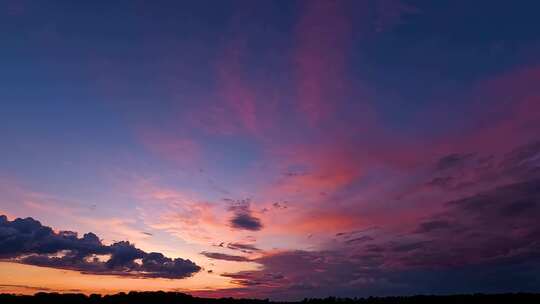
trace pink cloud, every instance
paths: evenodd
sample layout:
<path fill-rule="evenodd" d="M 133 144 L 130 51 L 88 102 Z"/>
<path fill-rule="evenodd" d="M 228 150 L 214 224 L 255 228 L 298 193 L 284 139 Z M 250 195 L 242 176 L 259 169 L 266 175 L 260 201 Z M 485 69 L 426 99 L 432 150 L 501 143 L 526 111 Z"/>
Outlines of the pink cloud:
<path fill-rule="evenodd" d="M 139 215 L 144 223 L 150 228 L 166 232 L 183 240 L 189 243 L 203 245 L 218 244 L 222 242 L 231 243 L 241 240 L 248 236 L 253 231 L 239 231 L 231 228 L 229 222 L 231 215 L 226 205 L 222 202 L 216 202 L 208 201 L 189 191 L 183 191 L 158 185 L 151 182 L 141 182 L 136 187 L 135 197 L 139 203 L 137 207 Z"/>
<path fill-rule="evenodd" d="M 243 67 L 241 63 L 242 57 L 245 53 L 244 41 L 237 40 L 232 42 L 226 47 L 223 55 L 217 67 L 217 75 L 220 93 L 219 97 L 223 99 L 226 105 L 233 115 L 225 118 L 226 119 L 236 120 L 240 128 L 245 130 L 250 133 L 254 134 L 258 132 L 257 97 L 254 91 L 246 81 L 243 72 Z"/>
<path fill-rule="evenodd" d="M 315 124 L 331 116 L 336 106 L 344 96 L 347 88 L 345 67 L 348 47 L 350 40 L 351 25 L 342 1 L 310 1 L 303 3 L 303 11 L 295 30 L 297 46 L 294 52 L 294 62 L 295 66 L 299 109 L 305 116 L 310 123 Z"/>

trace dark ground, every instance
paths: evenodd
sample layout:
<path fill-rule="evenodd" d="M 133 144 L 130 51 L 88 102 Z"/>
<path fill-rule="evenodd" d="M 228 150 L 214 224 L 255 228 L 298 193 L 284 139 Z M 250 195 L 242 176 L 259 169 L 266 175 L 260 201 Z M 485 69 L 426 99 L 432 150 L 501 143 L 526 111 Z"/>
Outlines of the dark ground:
<path fill-rule="evenodd" d="M 223 298 L 219 299 L 201 298 L 193 297 L 189 295 L 181 293 L 165 292 L 129 292 L 103 296 L 95 294 L 88 296 L 80 294 L 38 293 L 32 296 L 5 294 L 0 294 L 0 304 L 23 303 L 44 303 L 95 304 L 99 303 L 114 304 L 165 304 L 169 303 L 200 304 L 206 303 L 213 304 L 259 304 L 280 303 L 267 300 Z M 516 294 L 500 294 L 486 295 L 482 294 L 466 295 L 436 296 L 385 297 L 355 298 L 343 298 L 305 299 L 299 302 L 290 302 L 288 303 L 321 304 L 326 303 L 357 304 L 395 304 L 400 303 L 414 304 L 419 303 L 440 304 L 460 304 L 464 303 L 479 304 L 505 303 L 512 304 L 540 304 L 540 294 L 514 293 Z"/>

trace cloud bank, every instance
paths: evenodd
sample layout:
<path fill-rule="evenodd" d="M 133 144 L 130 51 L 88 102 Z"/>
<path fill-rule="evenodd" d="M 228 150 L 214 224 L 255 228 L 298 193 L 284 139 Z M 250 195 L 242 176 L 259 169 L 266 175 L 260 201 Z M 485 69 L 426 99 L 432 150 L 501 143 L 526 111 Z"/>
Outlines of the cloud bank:
<path fill-rule="evenodd" d="M 68 231 L 54 232 L 50 227 L 44 226 L 38 221 L 31 218 L 19 218 L 9 221 L 5 215 L 0 215 L 0 259 L 32 265 L 79 271 L 83 273 L 139 277 L 144 278 L 161 278 L 180 279 L 188 277 L 198 272 L 201 268 L 188 259 L 174 258 L 169 258 L 158 252 L 152 252 L 148 253 L 136 247 L 127 241 L 116 242 L 111 245 L 104 245 L 94 233 L 86 233 L 80 239 L 76 232 Z"/>
<path fill-rule="evenodd" d="M 459 197 L 452 199 L 438 198 L 436 211 L 421 213 L 414 222 L 393 230 L 384 225 L 335 233 L 333 239 L 313 250 L 288 250 L 265 252 L 250 261 L 263 265 L 260 270 L 221 274 L 241 287 L 222 291 L 222 295 L 240 295 L 245 292 L 259 296 L 286 299 L 294 299 L 309 295 L 315 297 L 324 297 L 338 294 L 344 296 L 394 295 L 428 293 L 513 292 L 525 291 L 538 292 L 540 261 L 540 146 L 538 141 L 534 140 L 496 157 L 487 156 L 477 153 L 451 153 L 436 159 L 432 164 L 430 173 L 425 177 L 428 182 L 437 178 L 452 180 L 443 187 L 431 185 L 421 190 L 427 192 L 432 191 L 432 186 L 443 192 L 462 193 Z"/>

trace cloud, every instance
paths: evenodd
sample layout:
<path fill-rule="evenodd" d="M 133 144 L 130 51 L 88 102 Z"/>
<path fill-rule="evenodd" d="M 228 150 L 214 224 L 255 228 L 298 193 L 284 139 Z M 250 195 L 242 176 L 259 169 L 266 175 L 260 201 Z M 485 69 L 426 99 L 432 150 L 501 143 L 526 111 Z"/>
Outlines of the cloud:
<path fill-rule="evenodd" d="M 468 153 L 467 154 L 463 153 L 461 154 L 455 153 L 443 157 L 438 161 L 437 166 L 436 166 L 438 170 L 445 170 L 453 168 L 458 167 L 464 166 L 466 161 L 475 155 Z"/>
<path fill-rule="evenodd" d="M 52 289 L 45 287 L 32 286 L 28 285 L 12 284 L 0 284 L 0 290 L 3 289 L 23 289 L 35 291 L 52 291 Z"/>
<path fill-rule="evenodd" d="M 455 153 L 449 154 L 441 158 L 437 161 L 433 170 L 433 174 L 426 183 L 426 186 L 454 192 L 466 189 L 479 188 L 488 188 L 494 185 L 501 185 L 513 181 L 521 181 L 533 178 L 539 175 L 540 171 L 540 141 L 534 140 L 528 143 L 517 146 L 506 153 L 499 153 L 497 156 L 495 151 L 489 154 L 471 153 Z"/>
<path fill-rule="evenodd" d="M 214 252 L 208 252 L 204 251 L 200 253 L 209 258 L 214 259 L 230 261 L 243 262 L 248 262 L 252 260 L 242 256 L 232 255 Z"/>
<path fill-rule="evenodd" d="M 504 159 L 500 162 L 499 166 L 501 169 L 502 173 L 522 179 L 529 178 L 540 175 L 540 141 L 533 141 L 529 143 L 518 147 L 505 155 Z"/>
<path fill-rule="evenodd" d="M 354 238 L 346 240 L 345 243 L 348 244 L 358 243 L 365 242 L 373 241 L 375 239 L 369 236 L 362 236 L 360 237 Z"/>
<path fill-rule="evenodd" d="M 295 65 L 295 77 L 297 88 L 298 109 L 312 124 L 328 118 L 334 114 L 336 105 L 340 103 L 346 87 L 344 84 L 346 80 L 345 69 L 347 56 L 347 51 L 351 37 L 351 23 L 344 4 L 341 2 L 317 1 L 303 3 L 300 17 L 295 27 L 296 44 L 293 58 Z"/>
<path fill-rule="evenodd" d="M 228 209 L 234 213 L 233 217 L 230 220 L 230 224 L 232 228 L 243 230 L 260 231 L 263 227 L 263 226 L 259 218 L 253 216 L 250 207 L 250 200 L 240 200 L 233 203 L 233 205 Z"/>
<path fill-rule="evenodd" d="M 6 216 L 0 215 L 0 257 L 6 260 L 26 264 L 79 271 L 84 273 L 101 274 L 111 274 L 124 276 L 174 278 L 178 279 L 188 277 L 202 269 L 191 261 L 178 258 L 172 259 L 155 252 L 147 253 L 137 248 L 132 244 L 126 241 L 117 242 L 111 245 L 104 245 L 94 233 L 87 233 L 80 239 L 76 232 L 66 231 L 55 232 L 50 228 L 31 218 L 8 220 Z M 98 257 L 106 256 L 107 260 L 103 261 Z"/>
<path fill-rule="evenodd" d="M 439 293 L 539 291 L 538 287 L 533 284 L 537 278 L 537 272 L 540 268 L 540 259 L 536 258 L 485 260 L 481 262 L 450 265 L 438 265 L 437 261 L 448 257 L 443 250 L 453 249 L 448 246 L 436 252 L 427 241 L 398 245 L 393 251 L 390 243 L 383 244 L 378 252 L 369 252 L 369 247 L 363 245 L 347 250 L 338 249 L 322 251 L 286 251 L 275 254 L 268 254 L 253 261 L 262 265 L 261 270 L 223 274 L 242 287 L 230 290 L 229 295 L 222 289 L 221 294 L 225 296 L 237 294 L 239 291 L 260 297 L 270 297 L 274 299 L 296 299 L 304 297 L 323 297 L 335 295 L 346 296 L 364 296 L 398 294 Z M 406 267 L 398 267 L 398 263 L 407 262 Z M 437 245 L 443 244 L 442 240 Z"/>
<path fill-rule="evenodd" d="M 534 261 L 540 254 L 540 247 L 537 240 L 540 236 L 540 225 L 537 220 L 540 215 L 540 176 L 534 179 L 512 183 L 477 192 L 471 195 L 444 203 L 444 211 L 430 215 L 420 222 L 412 233 L 405 234 L 404 239 L 411 242 L 409 246 L 407 242 L 394 248 L 407 248 L 412 250 L 393 257 L 394 264 L 403 267 L 468 267 L 472 265 L 481 265 L 489 263 L 500 264 Z M 400 242 L 400 238 L 394 237 L 395 242 Z"/>
<path fill-rule="evenodd" d="M 441 202 L 438 211 L 426 214 L 410 226 L 406 225 L 397 230 L 380 227 L 334 233 L 335 238 L 314 251 L 298 250 L 288 250 L 277 252 L 263 252 L 261 256 L 251 260 L 262 265 L 261 270 L 223 274 L 242 287 L 234 289 L 220 291 L 222 295 L 248 293 L 252 295 L 277 299 L 298 299 L 306 296 L 319 297 L 334 295 L 348 296 L 429 293 L 508 292 L 524 291 L 539 292 L 538 286 L 530 282 L 537 282 L 540 268 L 540 192 L 540 172 L 536 169 L 538 165 L 535 143 L 516 148 L 498 159 L 491 159 L 488 174 L 471 175 L 468 171 L 477 172 L 478 168 L 486 164 L 480 155 L 444 158 L 445 170 L 458 170 L 466 173 L 455 177 L 465 177 L 479 184 L 489 184 L 488 181 L 497 181 L 492 186 L 468 193 L 459 198 Z"/>
<path fill-rule="evenodd" d="M 260 249 L 255 246 L 251 244 L 235 243 L 229 243 L 226 247 L 232 250 L 238 250 L 247 253 L 251 253 L 255 251 L 259 251 L 262 249 Z"/>
<path fill-rule="evenodd" d="M 214 203 L 205 201 L 187 192 L 160 186 L 150 182 L 145 181 L 137 183 L 135 198 L 142 202 L 138 207 L 139 215 L 147 226 L 155 230 L 164 231 L 189 243 L 204 244 L 222 239 L 228 237 L 223 235 L 223 229 L 227 229 L 228 225 L 224 210 Z M 232 237 L 226 241 L 232 241 Z"/>
<path fill-rule="evenodd" d="M 308 251 L 296 250 L 269 254 L 254 260 L 263 266 L 260 271 L 247 271 L 225 274 L 222 275 L 231 278 L 234 283 L 240 285 L 245 290 L 260 297 L 269 297 L 283 299 L 295 299 L 310 294 L 310 296 L 319 296 L 340 294 L 339 285 L 353 282 L 371 271 L 363 269 L 371 263 L 364 259 L 358 259 L 357 264 L 350 260 L 344 252 L 334 251 Z M 359 283 L 354 287 L 360 287 Z"/>
<path fill-rule="evenodd" d="M 451 228 L 452 227 L 450 223 L 448 221 L 444 220 L 432 220 L 421 223 L 417 231 L 420 233 L 425 233 L 430 232 L 434 230 Z"/>
<path fill-rule="evenodd" d="M 238 229 L 252 230 L 254 231 L 261 230 L 263 226 L 262 225 L 259 219 L 255 217 L 248 213 L 241 213 L 239 214 L 235 214 L 235 215 L 231 220 L 230 222 L 232 227 Z"/>
<path fill-rule="evenodd" d="M 287 209 L 288 207 L 288 202 L 284 201 L 285 202 L 275 202 L 271 205 L 275 208 L 278 209 Z"/>
<path fill-rule="evenodd" d="M 92 253 L 103 254 L 107 252 L 106 246 L 102 245 L 100 241 L 96 235 L 92 233 L 85 234 L 82 238 L 78 238 L 76 232 L 62 231 L 56 233 L 49 227 L 40 225 L 41 223 L 31 218 L 22 219 L 18 218 L 10 222 L 5 215 L 0 215 L 0 238 L 2 246 L 0 248 L 0 257 L 9 258 L 29 253 L 44 254 L 48 254 L 55 253 L 61 250 L 72 249 L 83 254 Z"/>

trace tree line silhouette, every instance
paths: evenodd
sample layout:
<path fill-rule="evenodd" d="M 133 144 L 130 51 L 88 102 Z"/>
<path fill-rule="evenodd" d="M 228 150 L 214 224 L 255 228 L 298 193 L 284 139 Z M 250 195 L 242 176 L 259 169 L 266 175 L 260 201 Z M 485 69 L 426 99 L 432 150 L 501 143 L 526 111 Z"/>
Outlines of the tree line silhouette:
<path fill-rule="evenodd" d="M 517 304 L 540 303 L 540 294 L 526 293 L 491 294 L 451 295 L 445 296 L 427 295 L 409 296 L 387 297 L 349 298 L 342 298 L 332 297 L 315 299 L 309 298 L 296 302 L 277 302 L 259 299 L 209 298 L 201 298 L 178 292 L 138 292 L 120 293 L 112 295 L 104 295 L 94 294 L 88 295 L 77 293 L 49 293 L 41 292 L 31 295 L 0 294 L 0 304 L 25 304 L 29 303 L 46 304 L 145 304 L 270 304 L 274 303 L 305 304 L 323 304 L 327 303 L 340 304 L 468 304 L 495 304 L 500 303 Z"/>

